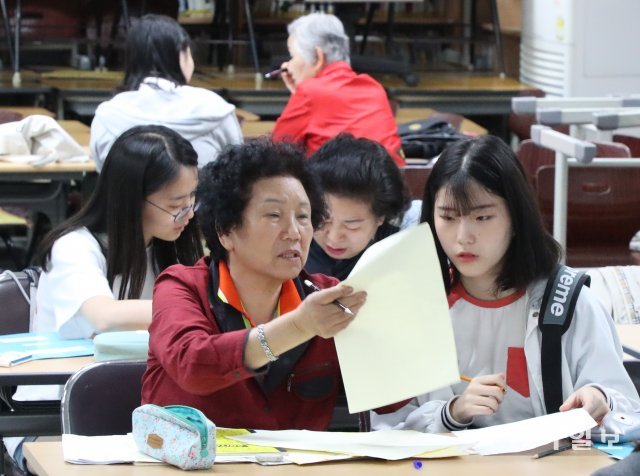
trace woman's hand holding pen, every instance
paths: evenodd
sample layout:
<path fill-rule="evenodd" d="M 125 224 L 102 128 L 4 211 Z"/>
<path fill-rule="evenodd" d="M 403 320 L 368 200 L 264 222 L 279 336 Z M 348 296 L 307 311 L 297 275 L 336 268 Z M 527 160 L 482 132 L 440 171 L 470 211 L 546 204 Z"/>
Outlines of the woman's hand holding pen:
<path fill-rule="evenodd" d="M 330 338 L 349 325 L 366 300 L 366 292 L 354 292 L 352 287 L 341 285 L 311 293 L 307 297 L 295 311 L 296 315 L 293 321 L 298 329 L 310 338 L 316 335 L 325 338 Z M 333 301 L 337 300 L 351 311 L 352 315 L 346 312 Z"/>
<path fill-rule="evenodd" d="M 470 380 L 469 384 L 463 393 L 454 399 L 449 410 L 452 417 L 457 421 L 461 423 L 466 423 L 471 421 L 475 416 L 484 415 L 491 415 L 497 411 L 499 406 L 503 401 L 506 385 L 505 375 L 501 373 L 499 374 L 485 375 L 476 377 Z"/>
<path fill-rule="evenodd" d="M 295 93 L 295 82 L 292 76 L 288 70 L 288 62 L 283 62 L 281 65 L 281 70 L 280 75 L 285 85 L 291 93 Z"/>
<path fill-rule="evenodd" d="M 567 411 L 574 408 L 583 408 L 590 414 L 592 418 L 599 423 L 610 410 L 605 395 L 597 387 L 590 385 L 585 385 L 571 394 L 559 408 L 560 411 Z"/>

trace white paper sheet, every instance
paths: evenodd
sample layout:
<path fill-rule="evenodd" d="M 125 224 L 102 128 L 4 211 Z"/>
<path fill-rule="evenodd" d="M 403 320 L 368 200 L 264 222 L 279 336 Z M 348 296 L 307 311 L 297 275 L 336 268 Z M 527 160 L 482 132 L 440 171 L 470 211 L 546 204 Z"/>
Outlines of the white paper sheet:
<path fill-rule="evenodd" d="M 348 328 L 336 335 L 335 340 L 350 413 L 377 408 L 432 391 L 459 381 L 459 375 L 455 345 L 447 301 L 432 234 L 427 223 L 397 233 L 373 245 L 365 251 L 346 281 L 357 290 L 366 290 L 368 294 L 366 303 Z"/>
<path fill-rule="evenodd" d="M 62 438 L 63 456 L 65 461 L 76 464 L 103 464 L 134 463 L 151 463 L 164 464 L 158 460 L 139 452 L 131 434 L 123 435 L 97 436 L 84 436 L 69 434 L 63 434 Z"/>
<path fill-rule="evenodd" d="M 385 430 L 364 433 L 348 432 L 321 432 L 302 430 L 285 430 L 277 431 L 257 430 L 252 434 L 230 437 L 236 440 L 257 445 L 274 446 L 289 449 L 316 451 L 321 451 L 394 460 L 409 458 L 430 451 L 446 448 L 467 448 L 470 444 L 454 437 L 430 434 L 407 430 Z"/>
<path fill-rule="evenodd" d="M 481 455 L 490 455 L 525 451 L 583 432 L 596 426 L 595 420 L 583 409 L 574 409 L 566 412 L 560 412 L 517 422 L 478 429 L 458 431 L 454 432 L 455 436 L 464 441 L 473 444 L 472 449 Z"/>

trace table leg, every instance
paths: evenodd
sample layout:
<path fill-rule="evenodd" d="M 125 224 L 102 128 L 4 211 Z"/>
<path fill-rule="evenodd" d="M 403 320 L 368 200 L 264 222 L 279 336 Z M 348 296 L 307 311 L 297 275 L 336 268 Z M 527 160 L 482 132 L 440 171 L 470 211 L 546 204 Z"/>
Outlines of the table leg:
<path fill-rule="evenodd" d="M 496 53 L 498 57 L 499 72 L 501 78 L 505 78 L 504 56 L 503 49 L 498 10 L 496 0 L 490 0 L 492 19 L 494 33 L 495 37 L 496 47 Z"/>
<path fill-rule="evenodd" d="M 7 9 L 5 0 L 0 0 L 0 5 L 2 12 L 2 17 L 6 40 L 10 58 L 11 67 L 13 68 L 14 64 L 14 54 L 11 37 L 11 33 Z"/>
<path fill-rule="evenodd" d="M 21 25 L 21 0 L 16 0 L 15 10 L 14 15 L 15 19 L 14 50 L 14 58 L 12 84 L 15 88 L 21 86 L 20 63 L 20 47 Z"/>
<path fill-rule="evenodd" d="M 254 67 L 256 73 L 260 73 L 259 63 L 257 49 L 252 16 L 251 6 L 249 0 L 244 1 L 246 19 L 249 36 L 250 45 L 253 59 Z"/>

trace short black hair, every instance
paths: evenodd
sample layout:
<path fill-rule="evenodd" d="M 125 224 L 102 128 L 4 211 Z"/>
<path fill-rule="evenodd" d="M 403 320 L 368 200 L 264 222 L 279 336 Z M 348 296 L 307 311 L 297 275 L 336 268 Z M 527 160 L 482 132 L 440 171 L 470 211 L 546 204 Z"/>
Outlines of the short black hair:
<path fill-rule="evenodd" d="M 204 238 L 214 260 L 227 259 L 227 253 L 220 241 L 218 235 L 223 235 L 242 225 L 244 211 L 250 200 L 254 184 L 259 180 L 275 177 L 292 177 L 300 181 L 309 199 L 311 207 L 311 221 L 314 229 L 326 219 L 326 208 L 322 192 L 317 180 L 309 170 L 306 161 L 304 151 L 296 145 L 286 142 L 274 143 L 271 139 L 264 137 L 247 141 L 243 144 L 229 146 L 221 152 L 216 161 L 207 164 L 200 171 L 197 199 L 200 205 L 197 214 Z"/>
<path fill-rule="evenodd" d="M 496 280 L 497 291 L 526 287 L 536 279 L 549 277 L 561 256 L 561 248 L 544 227 L 532 187 L 520 163 L 509 146 L 499 138 L 489 135 L 459 141 L 450 145 L 443 151 L 433 168 L 425 188 L 421 218 L 421 222 L 428 222 L 434 236 L 443 278 L 448 293 L 459 281 L 460 275 L 457 269 L 450 270 L 448 259 L 437 237 L 434 221 L 436 195 L 444 186 L 449 199 L 464 215 L 472 206 L 469 195 L 469 185 L 474 182 L 489 192 L 503 198 L 509 211 L 513 235 L 503 261 L 503 267 Z"/>
<path fill-rule="evenodd" d="M 180 66 L 180 53 L 191 47 L 190 39 L 187 33 L 174 19 L 164 15 L 146 14 L 131 25 L 127 36 L 125 48 L 125 74 L 121 90 L 128 91 L 137 90 L 144 79 L 150 76 L 164 78 L 178 85 L 183 85 L 187 82 Z"/>
<path fill-rule="evenodd" d="M 393 159 L 382 145 L 372 140 L 364 138 L 356 138 L 348 133 L 342 133 L 322 145 L 309 159 L 311 170 L 319 179 L 324 193 L 349 198 L 370 204 L 373 215 L 383 218 L 388 221 L 401 216 L 410 205 L 410 195 L 401 173 Z"/>

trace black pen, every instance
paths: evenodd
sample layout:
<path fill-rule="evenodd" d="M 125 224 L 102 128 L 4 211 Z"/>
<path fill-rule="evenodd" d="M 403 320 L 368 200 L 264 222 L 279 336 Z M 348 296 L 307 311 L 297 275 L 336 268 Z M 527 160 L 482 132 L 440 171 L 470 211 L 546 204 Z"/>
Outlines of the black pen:
<path fill-rule="evenodd" d="M 267 79 L 269 79 L 277 76 L 281 74 L 282 73 L 288 72 L 289 71 L 285 68 L 279 68 L 272 71 L 265 74 L 264 73 L 264 78 Z"/>
<path fill-rule="evenodd" d="M 356 315 L 350 310 L 350 309 L 343 304 L 337 300 L 335 300 L 331 302 L 334 304 L 344 311 L 347 315 L 352 316 Z M 304 284 L 308 287 L 314 291 L 320 291 L 320 288 L 319 288 L 313 283 L 309 280 L 304 280 Z"/>
<path fill-rule="evenodd" d="M 538 459 L 544 457 L 561 452 L 567 450 L 571 449 L 573 445 L 573 443 L 568 443 L 566 444 L 557 448 L 550 449 L 548 450 L 542 451 L 533 456 L 534 459 Z"/>

